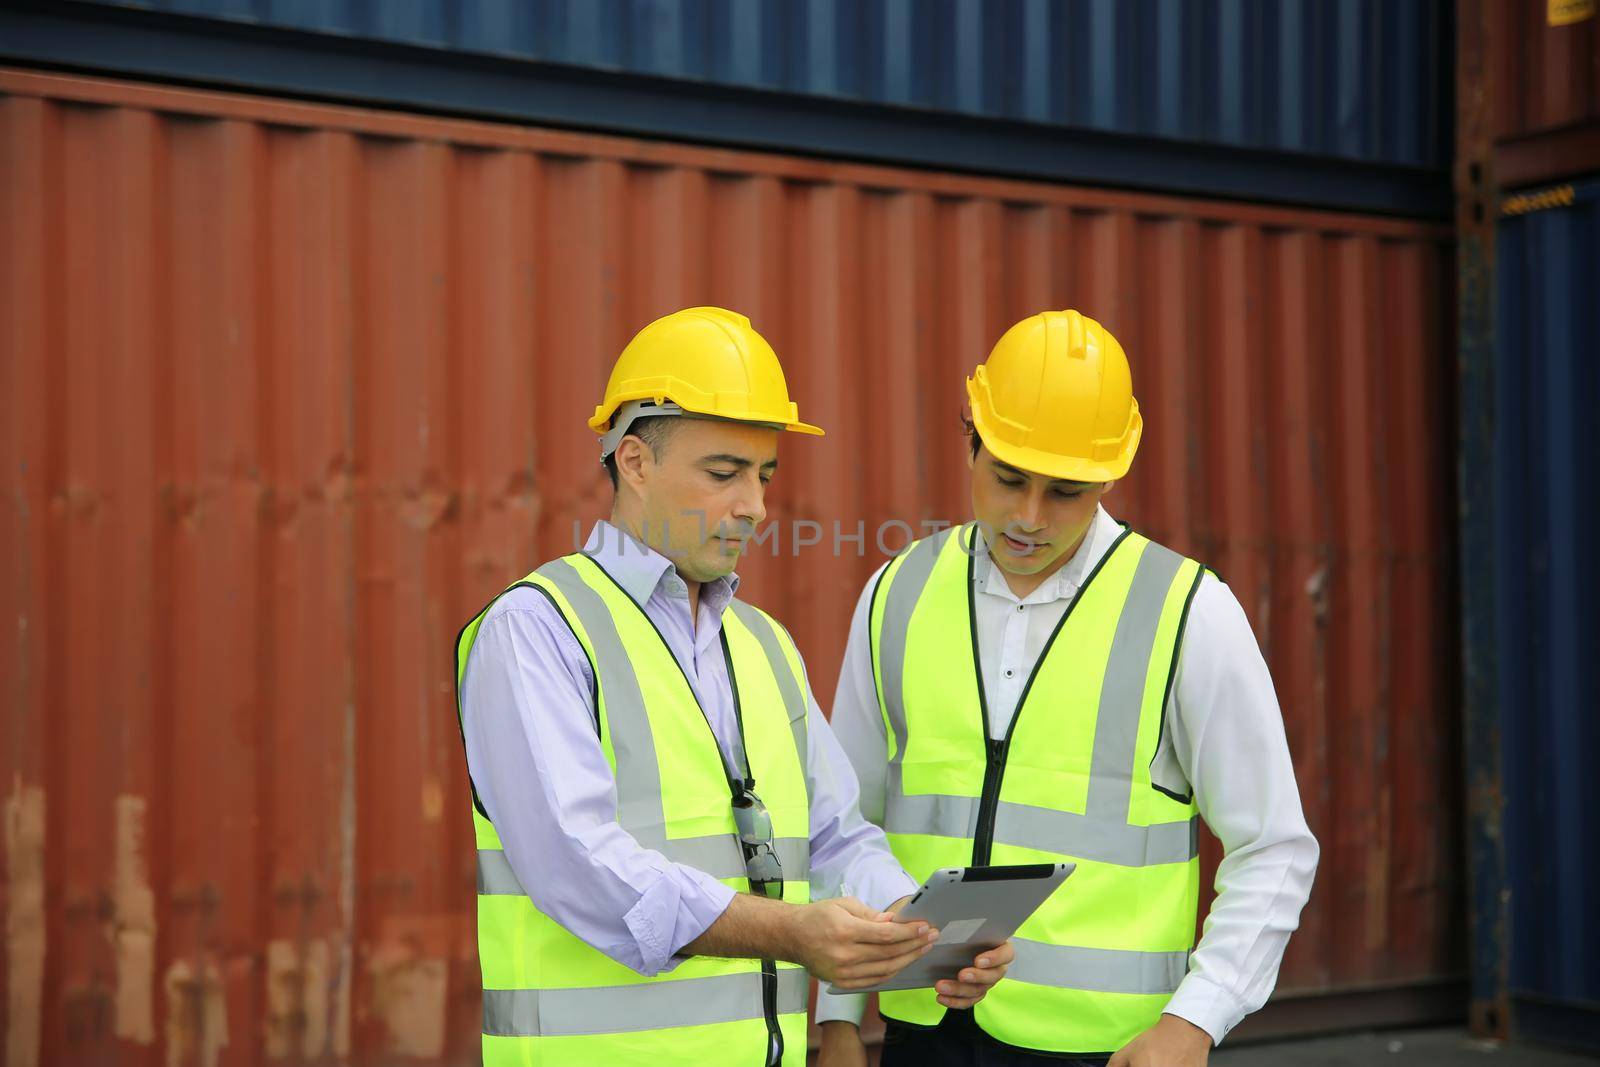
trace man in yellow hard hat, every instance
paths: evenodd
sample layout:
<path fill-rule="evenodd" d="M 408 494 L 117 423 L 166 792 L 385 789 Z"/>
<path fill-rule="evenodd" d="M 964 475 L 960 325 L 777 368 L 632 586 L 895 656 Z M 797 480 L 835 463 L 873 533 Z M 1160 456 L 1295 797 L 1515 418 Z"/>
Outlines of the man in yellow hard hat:
<path fill-rule="evenodd" d="M 774 351 L 744 317 L 719 308 L 691 308 L 647 325 L 622 352 L 589 427 L 601 435 L 601 456 L 616 489 L 610 521 L 596 524 L 583 551 L 546 563 L 499 595 L 463 629 L 456 646 L 458 712 L 473 791 L 478 871 L 478 935 L 483 984 L 483 1057 L 486 1065 L 799 1065 L 805 1063 L 806 970 L 849 989 L 891 976 L 926 951 L 937 934 L 922 923 L 890 923 L 888 912 L 915 887 L 888 849 L 881 831 L 860 818 L 854 776 L 810 693 L 801 656 L 787 632 L 770 615 L 736 598 L 735 564 L 762 518 L 766 485 L 776 471 L 779 432 L 822 433 L 799 419 Z M 1003 945 L 942 1003 L 969 1007 L 1001 976 L 1011 951 Z M 853 885 L 862 897 L 811 902 L 811 882 Z"/>
<path fill-rule="evenodd" d="M 1112 520 L 1102 501 L 1132 463 L 1143 430 L 1127 358 L 1107 329 L 1073 310 L 1034 315 L 1008 330 L 968 381 L 972 522 L 913 544 L 882 568 L 863 590 L 851 629 L 831 721 L 862 782 L 862 811 L 886 830 L 892 848 L 915 879 L 944 866 L 1072 861 L 1077 870 L 1019 930 L 1009 976 L 972 1010 L 952 1010 L 922 990 L 884 993 L 879 1006 L 888 1026 L 883 1065 L 1107 1063 L 1117 1067 L 1199 1067 L 1230 1028 L 1265 1001 L 1312 881 L 1319 850 L 1305 824 L 1273 686 L 1244 613 L 1226 586 L 1206 568 Z M 823 1067 L 865 1062 L 859 1037 L 860 997 L 822 997 Z M 1197 817 L 1203 817 L 1226 850 L 1204 936 L 1192 952 L 1199 885 Z"/>

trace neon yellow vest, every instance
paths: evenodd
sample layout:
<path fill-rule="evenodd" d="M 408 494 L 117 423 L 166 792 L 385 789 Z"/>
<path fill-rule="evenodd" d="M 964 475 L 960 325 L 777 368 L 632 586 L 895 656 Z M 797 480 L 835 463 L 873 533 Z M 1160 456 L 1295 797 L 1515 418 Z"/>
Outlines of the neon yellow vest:
<path fill-rule="evenodd" d="M 478 943 L 484 990 L 483 1060 L 486 1067 L 589 1067 L 599 1064 L 644 1064 L 650 1067 L 701 1067 L 713 1063 L 765 1065 L 775 1036 L 781 1038 L 783 1067 L 805 1064 L 808 981 L 805 970 L 789 963 L 696 956 L 655 977 L 644 977 L 586 944 L 533 906 L 505 858 L 498 833 L 474 796 L 478 873 Z M 558 609 L 583 647 L 594 671 L 600 741 L 617 780 L 618 822 L 644 846 L 711 874 L 738 891 L 750 891 L 732 812 L 728 779 L 714 736 L 686 678 L 651 620 L 596 561 L 580 554 L 550 562 L 512 586 L 538 589 Z M 806 775 L 806 703 L 802 664 L 789 636 L 775 621 L 755 607 L 735 600 L 723 614 L 722 635 L 752 777 L 771 817 L 783 872 L 782 899 L 809 902 L 809 797 Z M 458 715 L 461 680 L 487 607 L 464 628 L 456 644 Z"/>
<path fill-rule="evenodd" d="M 1153 787 L 1150 775 L 1190 601 L 1204 571 L 1200 565 L 1126 530 L 1083 586 L 1033 669 L 1005 742 L 989 741 L 972 604 L 973 526 L 919 541 L 890 564 L 874 592 L 871 613 L 873 670 L 890 745 L 884 829 L 896 856 L 918 882 L 940 867 L 1073 861 L 1077 871 L 1017 932 L 1015 964 L 974 1011 L 977 1025 L 1003 1044 L 1056 1053 L 1111 1053 L 1155 1022 L 1185 973 L 1194 937 L 1199 879 L 1196 806 Z M 881 994 L 881 1014 L 906 1024 L 930 1026 L 945 1014 L 930 989 Z"/>

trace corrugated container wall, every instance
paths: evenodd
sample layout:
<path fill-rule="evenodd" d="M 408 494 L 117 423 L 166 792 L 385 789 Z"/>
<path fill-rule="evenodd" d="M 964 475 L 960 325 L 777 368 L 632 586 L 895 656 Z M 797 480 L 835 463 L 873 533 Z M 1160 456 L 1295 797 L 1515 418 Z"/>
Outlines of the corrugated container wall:
<path fill-rule="evenodd" d="M 111 0 L 115 6 L 202 16 L 258 26 L 700 82 L 744 89 L 779 91 L 1112 132 L 1327 155 L 1362 161 L 1437 167 L 1449 163 L 1448 65 L 1440 63 L 1447 14 L 1439 0 L 1300 2 L 1273 0 L 918 0 L 535 0 L 372 4 L 350 0 L 312 5 L 290 0 Z"/>
<path fill-rule="evenodd" d="M 1496 642 L 1505 803 L 1505 867 L 1510 887 L 1510 989 L 1517 1028 L 1523 1035 L 1600 1043 L 1600 920 L 1594 913 L 1593 887 L 1600 882 L 1600 817 L 1591 801 L 1594 755 L 1600 752 L 1600 721 L 1593 712 L 1591 668 L 1600 642 L 1600 567 L 1592 548 L 1600 524 L 1600 431 L 1600 379 L 1595 360 L 1600 337 L 1600 177 L 1559 195 L 1570 204 L 1502 218 L 1497 235 L 1494 485 L 1500 505 L 1494 512 Z"/>
<path fill-rule="evenodd" d="M 1600 830 L 1584 794 L 1592 773 L 1584 760 L 1600 747 L 1583 671 L 1600 642 L 1591 606 L 1600 590 L 1600 573 L 1592 557 L 1600 467 L 1594 416 L 1600 387 L 1593 362 L 1600 345 L 1600 212 L 1595 201 L 1600 164 L 1600 8 L 1590 0 L 1462 0 L 1458 5 L 1458 192 L 1460 617 L 1472 1024 L 1482 1036 L 1514 1036 L 1600 1048 L 1600 924 L 1593 920 L 1585 891 L 1599 873 L 1593 849 Z"/>
<path fill-rule="evenodd" d="M 308 4 L 291 0 L 99 0 L 72 4 L 0 5 L 0 62 L 432 113 L 896 165 L 1442 220 L 1449 214 L 1451 6 L 1439 0 L 897 0 L 567 0 Z"/>
<path fill-rule="evenodd" d="M 1485 73 L 1492 87 L 1496 179 L 1502 187 L 1522 187 L 1600 170 L 1600 17 L 1592 0 L 1557 0 L 1548 3 L 1529 0 L 1491 0 L 1493 24 L 1486 41 L 1492 52 L 1492 68 Z"/>
<path fill-rule="evenodd" d="M 0 73 L 0 455 L 4 470 L 2 699 L 10 1063 L 253 1063 L 270 1059 L 471 1062 L 478 1035 L 471 826 L 448 654 L 458 626 L 506 581 L 571 545 L 611 497 L 584 422 L 630 332 L 666 310 L 707 301 L 745 310 L 783 353 L 799 406 L 829 437 L 788 442 L 770 506 L 780 534 L 744 565 L 745 592 L 789 623 L 826 702 L 860 584 L 905 535 L 885 522 L 961 519 L 967 507 L 961 380 L 1007 324 L 1044 306 L 1091 308 L 1131 352 L 1148 431 L 1136 469 L 1110 500 L 1116 514 L 1219 569 L 1248 611 L 1275 675 L 1323 872 L 1281 974 L 1284 995 L 1426 988 L 1461 977 L 1451 549 L 1448 233 L 1433 225 L 862 166 L 15 72 Z M 820 521 L 821 544 L 800 548 L 793 522 Z"/>
<path fill-rule="evenodd" d="M 1497 80 L 1495 137 L 1500 141 L 1600 120 L 1600 23 L 1592 3 L 1587 5 L 1588 14 L 1569 21 L 1552 20 L 1550 9 L 1561 5 L 1510 0 L 1496 0 L 1496 45 L 1500 69 L 1494 73 Z M 1583 3 L 1564 4 L 1580 14 L 1586 9 Z"/>

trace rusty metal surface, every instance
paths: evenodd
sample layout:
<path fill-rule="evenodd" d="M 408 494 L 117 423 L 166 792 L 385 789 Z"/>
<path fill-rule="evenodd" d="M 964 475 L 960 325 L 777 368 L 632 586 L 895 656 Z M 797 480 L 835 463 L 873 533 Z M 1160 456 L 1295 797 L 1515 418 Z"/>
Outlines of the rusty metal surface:
<path fill-rule="evenodd" d="M 1450 248 L 1439 226 L 967 177 L 0 71 L 0 460 L 5 468 L 3 696 L 9 1063 L 474 1062 L 477 1039 L 471 832 L 447 658 L 457 626 L 506 581 L 563 550 L 610 500 L 584 421 L 626 337 L 655 315 L 692 302 L 746 311 L 783 354 L 798 404 L 830 436 L 788 443 L 770 507 L 782 535 L 741 568 L 749 595 L 789 623 L 824 702 L 830 697 L 853 597 L 879 561 L 875 530 L 887 520 L 962 519 L 966 508 L 960 381 L 1007 324 L 1044 306 L 1080 306 L 1110 326 L 1130 353 L 1148 426 L 1139 464 L 1110 500 L 1119 516 L 1218 567 L 1248 610 L 1276 675 L 1309 817 L 1325 848 L 1319 887 L 1284 965 L 1281 988 L 1301 994 L 1426 983 L 1463 974 L 1454 672 Z M 822 522 L 822 542 L 793 556 L 795 519 Z"/>
<path fill-rule="evenodd" d="M 1497 62 L 1495 98 L 1495 136 L 1499 140 L 1600 120 L 1600 14 L 1595 13 L 1563 25 L 1550 25 L 1548 3 L 1519 0 L 1492 0 L 1494 27 L 1489 41 Z"/>
<path fill-rule="evenodd" d="M 1516 188 L 1600 171 L 1600 14 L 1593 5 L 1568 4 L 1578 20 L 1552 26 L 1549 17 L 1554 5 L 1516 0 L 1487 0 L 1486 4 L 1465 9 L 1475 14 L 1482 9 L 1490 18 L 1485 37 L 1487 63 L 1470 73 L 1458 73 L 1461 94 L 1483 95 L 1492 102 L 1496 176 L 1503 187 Z"/>
<path fill-rule="evenodd" d="M 1494 155 L 1495 50 L 1505 43 L 1498 38 L 1498 21 L 1503 13 L 1497 0 L 1462 0 L 1457 9 L 1457 160 L 1453 176 L 1457 195 L 1457 277 L 1459 374 L 1457 400 L 1457 509 L 1460 540 L 1461 727 L 1466 855 L 1468 958 L 1471 970 L 1469 1021 L 1476 1036 L 1503 1040 L 1509 1036 L 1509 917 L 1504 825 L 1504 771 L 1496 692 L 1499 667 L 1494 582 L 1482 580 L 1479 561 L 1494 558 L 1491 518 L 1497 510 L 1492 480 L 1484 477 L 1494 462 L 1494 279 L 1498 188 Z"/>

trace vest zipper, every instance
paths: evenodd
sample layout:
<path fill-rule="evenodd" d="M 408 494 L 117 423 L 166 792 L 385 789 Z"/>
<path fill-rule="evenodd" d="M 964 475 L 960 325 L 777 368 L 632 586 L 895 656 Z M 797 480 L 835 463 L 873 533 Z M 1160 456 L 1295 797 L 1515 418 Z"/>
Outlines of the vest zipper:
<path fill-rule="evenodd" d="M 990 719 L 982 673 L 976 618 L 976 551 L 978 531 L 973 527 L 971 547 L 967 552 L 967 609 L 972 656 L 982 732 L 986 749 L 986 766 L 974 839 L 972 865 L 988 866 L 992 845 L 994 816 L 1005 758 L 1005 745 L 991 737 Z"/>
<path fill-rule="evenodd" d="M 1008 746 L 1005 740 L 987 739 L 986 744 L 987 763 L 982 789 L 974 842 L 972 865 L 977 866 L 988 866 L 990 862 L 995 815 Z"/>
<path fill-rule="evenodd" d="M 990 866 L 995 821 L 1002 780 L 1012 738 L 1035 681 L 1061 632 L 1089 586 L 1131 533 L 1131 526 L 1122 523 L 1124 529 L 1086 577 L 1048 638 L 1023 687 L 1002 740 L 990 738 L 988 713 L 977 638 L 975 603 L 975 553 L 969 552 L 967 589 L 969 626 L 972 639 L 973 658 L 986 750 L 986 766 L 974 836 L 972 865 Z"/>

